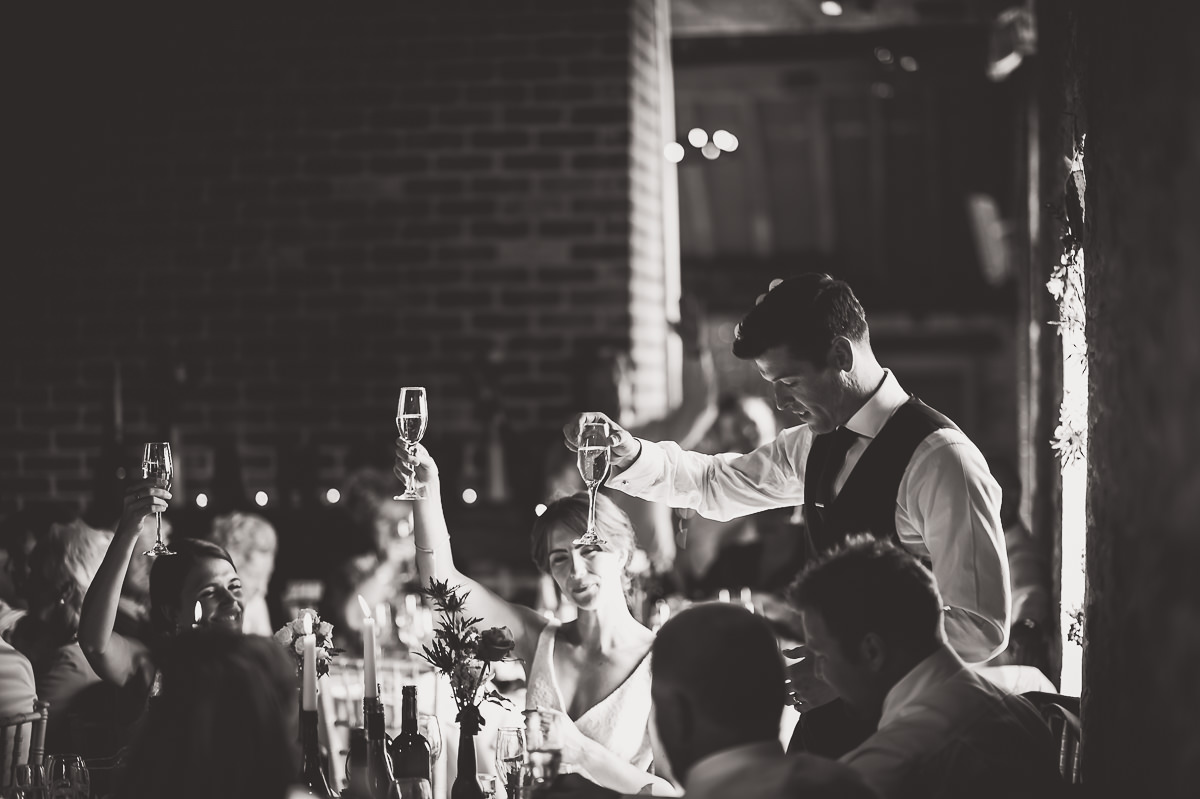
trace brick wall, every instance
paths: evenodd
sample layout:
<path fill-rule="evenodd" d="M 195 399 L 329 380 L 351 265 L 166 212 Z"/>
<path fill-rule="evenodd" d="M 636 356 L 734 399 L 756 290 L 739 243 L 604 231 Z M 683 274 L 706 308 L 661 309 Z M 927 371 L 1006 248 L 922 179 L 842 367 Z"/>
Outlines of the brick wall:
<path fill-rule="evenodd" d="M 219 435 L 235 434 L 249 490 L 273 489 L 281 456 L 300 443 L 319 450 L 322 478 L 332 483 L 361 450 L 374 462 L 389 462 L 398 387 L 418 383 L 430 388 L 431 444 L 478 433 L 480 377 L 489 363 L 521 456 L 536 456 L 570 409 L 570 368 L 581 342 L 604 338 L 632 345 L 645 379 L 644 403 L 659 403 L 664 340 L 661 231 L 655 203 L 661 144 L 646 114 L 660 99 L 651 76 L 666 55 L 654 52 L 655 0 L 563 4 L 532 0 L 499 4 L 439 4 L 374 16 L 236 20 L 76 18 L 30 22 L 18 55 L 31 71 L 18 103 L 20 217 L 6 254 L 2 340 L 7 385 L 0 397 L 0 512 L 49 497 L 83 502 L 102 441 L 115 362 L 121 367 L 126 440 L 158 437 L 172 423 L 194 491 L 204 488 Z"/>

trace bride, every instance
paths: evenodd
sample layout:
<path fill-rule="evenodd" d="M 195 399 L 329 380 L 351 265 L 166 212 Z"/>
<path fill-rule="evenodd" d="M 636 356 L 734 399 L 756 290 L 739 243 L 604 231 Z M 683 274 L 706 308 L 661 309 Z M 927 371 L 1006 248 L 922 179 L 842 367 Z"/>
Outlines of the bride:
<path fill-rule="evenodd" d="M 653 758 L 650 741 L 650 648 L 655 635 L 632 616 L 626 601 L 626 568 L 635 549 L 634 533 L 627 516 L 607 497 L 597 496 L 596 526 L 603 543 L 586 547 L 575 543 L 585 531 L 589 501 L 585 492 L 555 500 L 535 522 L 531 534 L 531 554 L 538 568 L 552 577 L 562 593 L 579 607 L 576 620 L 564 623 L 549 620 L 528 607 L 509 602 L 463 574 L 454 565 L 441 499 L 437 466 L 423 445 L 410 455 L 405 442 L 397 440 L 395 475 L 403 481 L 426 485 L 429 499 L 413 502 L 418 567 L 424 584 L 432 577 L 469 590 L 465 610 L 469 615 L 483 618 L 487 626 L 507 626 L 514 634 L 516 656 L 525 664 L 527 675 L 527 707 L 551 717 L 561 740 L 563 762 L 601 786 L 620 792 L 675 795 L 670 783 L 649 773 Z"/>

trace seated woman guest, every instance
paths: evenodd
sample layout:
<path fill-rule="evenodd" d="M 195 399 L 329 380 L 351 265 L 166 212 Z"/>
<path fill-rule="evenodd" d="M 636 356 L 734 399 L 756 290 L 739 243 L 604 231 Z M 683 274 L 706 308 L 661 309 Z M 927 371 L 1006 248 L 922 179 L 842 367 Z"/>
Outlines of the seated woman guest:
<path fill-rule="evenodd" d="M 112 541 L 82 605 L 79 624 L 79 643 L 91 666 L 102 679 L 119 686 L 138 686 L 148 694 L 153 690 L 157 671 L 149 644 L 114 632 L 122 585 L 131 559 L 144 557 L 138 544 L 139 534 L 149 515 L 166 510 L 171 493 L 143 480 L 128 488 L 124 500 L 124 511 Z M 154 638 L 160 640 L 195 625 L 240 633 L 242 629 L 242 584 L 229 554 L 218 545 L 197 539 L 181 539 L 171 542 L 175 555 L 156 557 L 150 573 L 150 625 Z"/>
<path fill-rule="evenodd" d="M 152 704 L 124 763 L 116 794 L 119 799 L 244 799 L 285 799 L 299 772 L 299 761 L 295 661 L 273 640 L 256 636 L 243 636 L 217 628 L 183 632 L 164 647 L 162 690 Z"/>
<path fill-rule="evenodd" d="M 628 517 L 603 495 L 597 498 L 596 525 L 603 544 L 584 547 L 576 543 L 585 530 L 589 504 L 585 493 L 556 499 L 535 522 L 531 535 L 531 553 L 538 568 L 552 576 L 563 595 L 579 606 L 577 619 L 560 625 L 523 606 L 510 603 L 461 573 L 454 565 L 441 499 L 437 466 L 423 446 L 410 456 L 403 442 L 398 440 L 395 473 L 402 480 L 414 479 L 427 487 L 429 499 L 414 502 L 417 561 L 423 581 L 433 578 L 466 588 L 466 613 L 482 618 L 487 626 L 508 626 L 516 642 L 514 654 L 527 666 L 527 706 L 551 717 L 562 740 L 562 761 L 602 786 L 623 793 L 649 792 L 672 796 L 671 784 L 647 772 L 653 761 L 648 728 L 650 705 L 650 649 L 655 635 L 633 617 L 626 602 L 624 573 L 636 543 Z"/>

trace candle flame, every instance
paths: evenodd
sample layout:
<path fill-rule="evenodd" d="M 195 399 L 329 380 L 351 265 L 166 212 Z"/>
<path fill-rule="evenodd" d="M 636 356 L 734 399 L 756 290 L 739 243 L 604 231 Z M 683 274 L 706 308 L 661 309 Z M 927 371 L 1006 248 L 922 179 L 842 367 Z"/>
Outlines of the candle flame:
<path fill-rule="evenodd" d="M 309 613 L 305 613 L 303 616 L 302 626 L 303 634 L 308 635 L 312 634 L 312 619 Z"/>
<path fill-rule="evenodd" d="M 196 624 L 200 624 L 203 614 L 202 606 L 201 601 L 197 600 L 194 607 L 194 620 Z"/>
<path fill-rule="evenodd" d="M 364 620 L 368 621 L 372 621 L 372 614 L 369 606 L 365 599 L 359 594 L 357 597 L 358 601 L 363 613 Z"/>

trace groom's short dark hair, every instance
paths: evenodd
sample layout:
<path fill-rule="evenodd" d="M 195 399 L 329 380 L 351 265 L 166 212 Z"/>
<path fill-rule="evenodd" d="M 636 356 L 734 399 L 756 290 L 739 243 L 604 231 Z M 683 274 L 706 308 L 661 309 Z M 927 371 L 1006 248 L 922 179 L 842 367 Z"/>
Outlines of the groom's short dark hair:
<path fill-rule="evenodd" d="M 818 367 L 824 365 L 832 340 L 839 335 L 854 341 L 862 341 L 868 333 L 865 312 L 848 284 L 823 273 L 806 273 L 783 281 L 770 290 L 739 323 L 733 346 L 733 353 L 738 359 L 753 360 L 766 351 L 785 344 L 794 356 L 806 359 Z"/>

